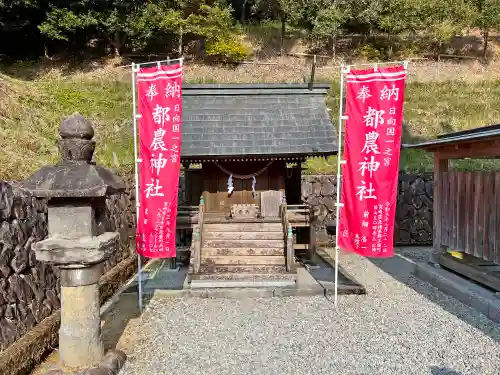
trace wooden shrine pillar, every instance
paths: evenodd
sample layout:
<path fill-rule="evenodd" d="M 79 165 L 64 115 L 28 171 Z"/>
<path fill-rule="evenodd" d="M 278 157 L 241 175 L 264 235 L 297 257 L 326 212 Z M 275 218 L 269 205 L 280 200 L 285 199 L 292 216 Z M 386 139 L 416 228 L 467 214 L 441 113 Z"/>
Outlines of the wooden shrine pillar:
<path fill-rule="evenodd" d="M 442 183 L 442 173 L 448 172 L 449 164 L 449 160 L 446 158 L 442 158 L 438 150 L 434 154 L 434 171 L 433 206 L 434 225 L 433 234 L 433 250 L 431 254 L 431 258 L 428 260 L 435 266 L 439 266 L 439 261 L 440 255 L 447 250 L 442 245 L 442 230 L 443 198 L 444 189 Z"/>

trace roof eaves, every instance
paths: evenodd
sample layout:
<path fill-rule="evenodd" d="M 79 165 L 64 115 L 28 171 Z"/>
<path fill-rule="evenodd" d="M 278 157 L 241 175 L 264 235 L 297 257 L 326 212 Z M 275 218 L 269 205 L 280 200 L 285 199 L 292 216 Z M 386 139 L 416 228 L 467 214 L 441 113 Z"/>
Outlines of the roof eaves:
<path fill-rule="evenodd" d="M 472 141 L 475 141 L 490 137 L 496 136 L 500 136 L 500 129 L 495 129 L 497 130 L 486 131 L 479 133 L 472 134 L 468 134 L 446 138 L 437 139 L 429 141 L 416 144 L 404 144 L 403 147 L 406 148 L 425 148 L 442 145 L 453 143 Z"/>
<path fill-rule="evenodd" d="M 244 83 L 222 84 L 194 84 L 184 83 L 183 86 L 183 90 L 190 90 L 194 89 L 198 90 L 203 89 L 219 89 L 223 90 L 228 89 L 238 90 L 257 89 L 309 89 L 309 84 L 305 83 Z M 313 85 L 313 89 L 328 89 L 332 86 L 330 84 L 320 83 L 316 83 Z"/>
<path fill-rule="evenodd" d="M 185 84 L 183 87 L 183 96 L 217 96 L 258 95 L 325 95 L 330 88 L 330 84 L 314 84 L 311 90 L 307 84 Z"/>
<path fill-rule="evenodd" d="M 281 157 L 286 158 L 290 158 L 294 157 L 296 158 L 319 157 L 325 157 L 335 155 L 339 152 L 337 150 L 333 151 L 309 152 L 299 152 L 301 153 L 293 152 L 264 153 L 260 153 L 236 154 L 219 154 L 197 155 L 181 155 L 181 159 L 184 160 L 196 159 L 197 160 L 210 159 L 214 159 L 218 158 L 222 159 L 233 158 L 253 158 L 266 158 L 273 157 L 277 158 Z"/>

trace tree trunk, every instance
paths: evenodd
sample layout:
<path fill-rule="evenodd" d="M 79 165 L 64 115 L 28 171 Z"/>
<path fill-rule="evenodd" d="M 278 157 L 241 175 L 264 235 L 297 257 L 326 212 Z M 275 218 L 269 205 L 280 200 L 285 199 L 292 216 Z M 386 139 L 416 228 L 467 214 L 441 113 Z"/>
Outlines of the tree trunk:
<path fill-rule="evenodd" d="M 121 57 L 121 50 L 125 43 L 126 36 L 120 37 L 120 32 L 115 32 L 115 33 L 111 39 L 107 33 L 103 33 L 105 37 L 108 41 L 109 45 L 112 47 L 114 55 L 117 57 Z"/>
<path fill-rule="evenodd" d="M 486 27 L 483 31 L 483 39 L 484 43 L 483 50 L 483 57 L 485 61 L 487 57 L 488 40 L 489 36 L 489 31 Z"/>
<path fill-rule="evenodd" d="M 281 26 L 280 45 L 280 56 L 283 56 L 284 54 L 284 42 L 286 31 L 286 18 L 283 16 L 281 16 Z"/>
<path fill-rule="evenodd" d="M 336 59 L 336 49 L 337 39 L 337 35 L 335 32 L 332 36 L 332 51 L 333 59 Z"/>
<path fill-rule="evenodd" d="M 391 41 L 391 35 L 388 31 L 387 35 L 388 41 L 388 58 L 391 59 L 392 59 L 393 51 L 393 47 Z"/>
<path fill-rule="evenodd" d="M 47 41 L 44 41 L 44 57 L 47 59 L 51 58 L 49 57 L 48 48 Z"/>
<path fill-rule="evenodd" d="M 246 7 L 248 0 L 244 0 L 242 3 L 241 10 L 241 15 L 240 20 L 241 24 L 245 24 L 246 22 Z"/>
<path fill-rule="evenodd" d="M 182 57 L 183 55 L 183 30 L 182 25 L 180 28 L 178 42 L 178 49 L 179 57 Z"/>

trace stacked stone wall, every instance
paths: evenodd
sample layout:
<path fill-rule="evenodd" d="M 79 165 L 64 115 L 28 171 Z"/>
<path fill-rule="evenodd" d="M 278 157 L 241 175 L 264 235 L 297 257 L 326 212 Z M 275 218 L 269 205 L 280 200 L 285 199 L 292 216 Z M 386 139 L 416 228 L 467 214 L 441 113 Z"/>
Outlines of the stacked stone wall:
<path fill-rule="evenodd" d="M 395 224 L 394 242 L 398 245 L 432 245 L 433 214 L 433 173 L 423 174 L 411 174 L 401 173 L 399 177 L 398 196 Z M 315 224 L 317 236 L 317 242 L 321 244 L 332 243 L 333 238 L 326 233 L 326 225 L 335 225 L 336 184 L 337 180 L 336 175 L 308 175 L 302 178 L 302 201 L 313 208 L 317 216 L 317 220 Z"/>
<path fill-rule="evenodd" d="M 7 347 L 60 307 L 60 295 L 59 272 L 56 268 L 37 261 L 31 245 L 47 236 L 47 201 L 35 198 L 18 188 L 16 183 L 0 181 L 0 351 Z M 109 197 L 106 202 L 105 227 L 107 231 L 116 231 L 120 233 L 120 249 L 105 263 L 105 272 L 134 253 L 133 241 L 135 218 L 135 210 L 132 193 L 127 192 Z"/>

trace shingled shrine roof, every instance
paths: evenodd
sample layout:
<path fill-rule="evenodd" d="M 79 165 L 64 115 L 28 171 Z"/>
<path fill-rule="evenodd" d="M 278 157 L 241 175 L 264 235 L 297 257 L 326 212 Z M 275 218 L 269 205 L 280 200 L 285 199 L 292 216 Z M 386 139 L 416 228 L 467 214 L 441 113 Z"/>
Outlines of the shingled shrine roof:
<path fill-rule="evenodd" d="M 443 146 L 467 143 L 480 141 L 488 139 L 500 139 L 500 124 L 494 124 L 457 132 L 449 133 L 440 135 L 435 139 L 416 144 L 404 144 L 403 148 L 415 148 L 430 149 Z"/>
<path fill-rule="evenodd" d="M 336 134 L 328 113 L 325 102 L 325 94 L 330 85 L 316 85 L 309 91 L 307 84 L 184 84 L 183 89 L 182 159 L 187 160 L 238 157 L 263 157 L 268 156 L 299 157 L 329 155 L 334 154 L 338 151 Z"/>

